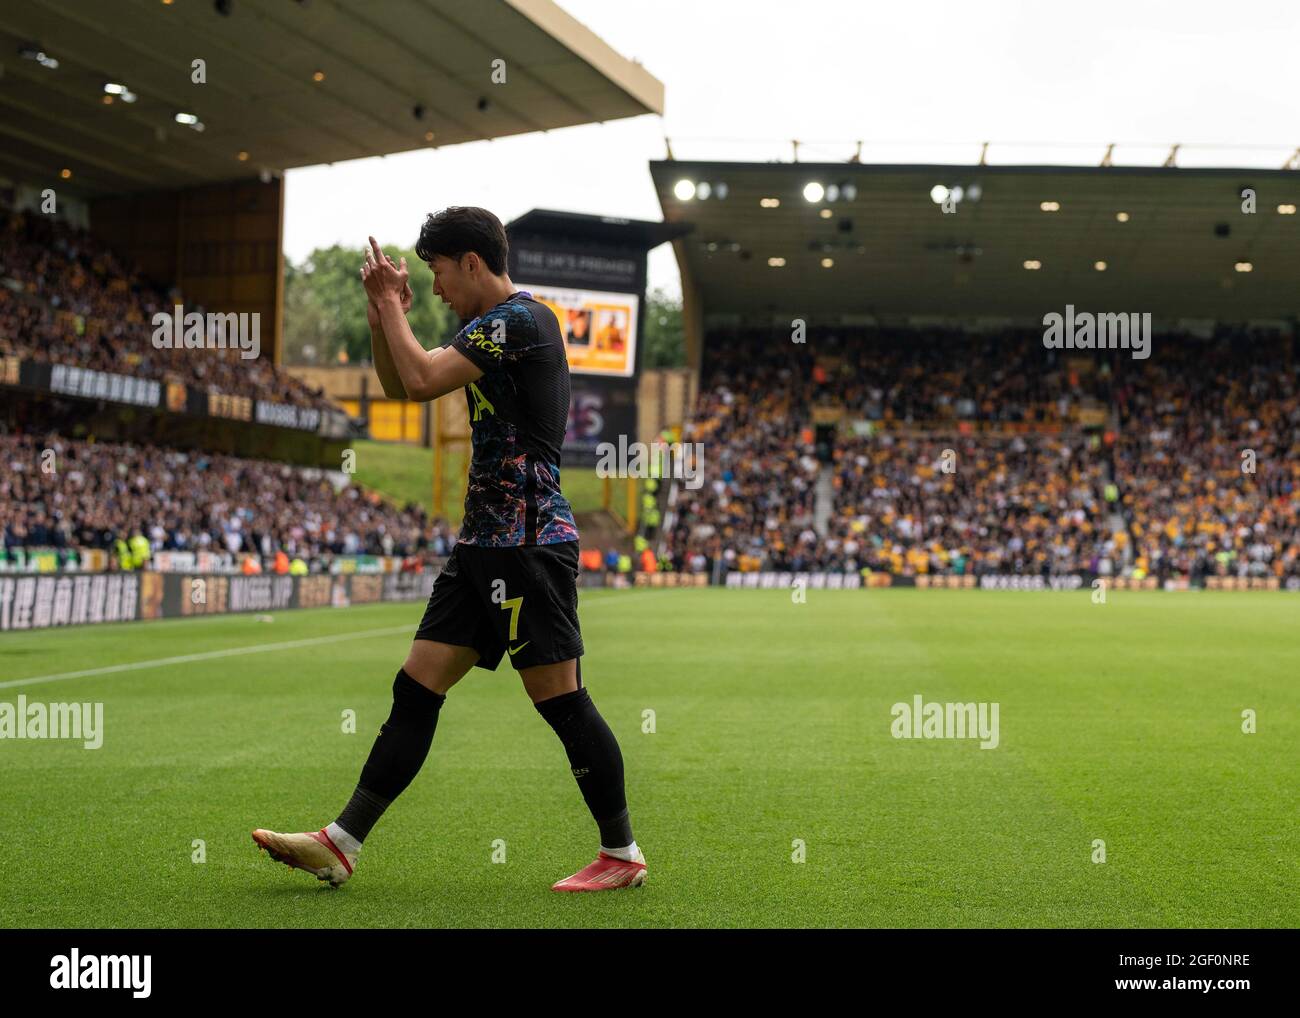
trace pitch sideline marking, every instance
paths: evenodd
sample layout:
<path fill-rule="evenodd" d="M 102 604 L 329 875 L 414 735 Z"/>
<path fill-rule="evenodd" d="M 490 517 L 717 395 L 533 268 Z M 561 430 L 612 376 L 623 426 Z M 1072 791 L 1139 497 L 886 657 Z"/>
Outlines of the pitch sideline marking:
<path fill-rule="evenodd" d="M 201 661 L 248 654 L 304 647 L 372 636 L 387 635 L 410 631 L 410 626 L 406 625 L 291 641 L 252 645 L 129 663 L 57 674 L 0 682 L 0 688 L 8 688 L 20 685 L 48 682 Z"/>
<path fill-rule="evenodd" d="M 0 682 L 0 689 L 144 669 L 257 653 L 298 648 L 367 637 L 412 632 L 412 626 L 408 625 L 381 628 L 292 641 L 245 646 L 102 667 Z M 623 599 L 617 596 L 588 599 L 588 605 L 606 601 Z M 632 593 L 651 593 L 651 590 Z"/>

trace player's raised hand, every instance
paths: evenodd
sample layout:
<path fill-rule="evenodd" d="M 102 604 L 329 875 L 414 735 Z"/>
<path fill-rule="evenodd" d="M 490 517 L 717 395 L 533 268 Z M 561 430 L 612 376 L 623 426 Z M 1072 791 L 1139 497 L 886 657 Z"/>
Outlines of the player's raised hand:
<path fill-rule="evenodd" d="M 367 319 L 369 326 L 373 329 L 379 326 L 379 313 L 375 300 L 367 295 Z M 400 299 L 400 305 L 404 315 L 409 315 L 413 302 L 413 292 L 408 282 L 404 287 Z M 400 268 L 390 256 L 385 256 L 390 266 L 396 271 L 400 271 L 405 268 L 406 263 L 403 257 Z"/>
<path fill-rule="evenodd" d="M 369 242 L 360 274 L 369 299 L 377 305 L 384 301 L 393 300 L 402 305 L 405 294 L 409 292 L 408 280 L 409 276 L 404 257 L 399 266 L 394 265 L 391 259 L 384 255 L 374 236 L 368 238 Z M 409 303 L 403 309 L 409 308 Z"/>
<path fill-rule="evenodd" d="M 408 315 L 413 303 L 413 292 L 408 282 L 404 285 L 400 299 L 401 308 L 404 314 Z M 402 271 L 406 271 L 406 261 L 403 256 L 400 267 L 392 260 L 391 256 L 385 255 L 389 263 L 395 270 Z"/>

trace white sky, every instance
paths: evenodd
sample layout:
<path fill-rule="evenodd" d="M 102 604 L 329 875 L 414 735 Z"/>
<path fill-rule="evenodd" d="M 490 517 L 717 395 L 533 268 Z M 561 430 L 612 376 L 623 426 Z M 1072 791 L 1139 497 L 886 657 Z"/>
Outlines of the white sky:
<path fill-rule="evenodd" d="M 679 159 L 789 160 L 789 139 L 800 138 L 805 161 L 847 159 L 863 138 L 863 161 L 976 163 L 981 141 L 992 140 L 989 163 L 1098 163 L 1107 142 L 1117 142 L 1115 162 L 1159 166 L 1172 143 L 1183 143 L 1179 165 L 1280 167 L 1300 141 L 1295 118 L 1300 92 L 1300 62 L 1295 59 L 1300 3 L 1265 0 L 865 0 L 560 0 L 561 5 L 626 57 L 639 59 L 665 86 L 665 114 L 551 132 L 288 171 L 284 248 L 298 262 L 316 247 L 339 243 L 361 246 L 370 232 L 384 244 L 412 245 L 425 213 L 452 204 L 483 205 L 507 221 L 535 207 L 656 220 L 663 218 L 646 164 L 664 157 L 665 133 Z M 668 244 L 651 253 L 649 285 L 680 292 L 677 268 Z"/>

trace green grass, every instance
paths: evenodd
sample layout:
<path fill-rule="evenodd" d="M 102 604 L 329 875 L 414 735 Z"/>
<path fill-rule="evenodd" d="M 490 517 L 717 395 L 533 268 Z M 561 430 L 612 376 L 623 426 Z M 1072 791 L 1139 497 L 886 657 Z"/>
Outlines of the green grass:
<path fill-rule="evenodd" d="M 1104 606 L 1084 592 L 812 591 L 800 606 L 786 592 L 707 589 L 583 593 L 584 679 L 622 746 L 635 833 L 651 867 L 642 890 L 558 896 L 548 886 L 590 860 L 598 840 L 558 741 L 528 701 L 513 670 L 475 671 L 449 693 L 427 766 L 371 834 L 355 877 L 337 892 L 256 852 L 249 829 L 313 830 L 333 819 L 350 794 L 387 706 L 408 639 L 400 633 L 0 689 L 0 701 L 103 701 L 107 735 L 99 751 L 60 741 L 0 741 L 0 925 L 71 927 L 957 926 L 1294 927 L 1300 920 L 1296 791 L 1300 768 L 1300 601 L 1286 594 L 1112 594 Z M 416 624 L 420 604 L 279 613 L 271 626 L 238 616 L 0 636 L 0 680 Z M 919 693 L 928 701 L 998 701 L 1001 745 L 982 751 L 974 741 L 892 739 L 890 707 Z M 1257 711 L 1258 733 L 1241 733 L 1241 710 Z M 358 734 L 342 734 L 340 716 L 355 709 Z M 207 862 L 191 863 L 192 839 L 205 839 Z M 1095 838 L 1106 840 L 1106 864 L 1090 862 Z M 507 844 L 506 864 L 490 862 L 495 838 Z M 791 862 L 792 839 L 806 842 L 806 863 Z M 656 733 L 642 734 L 642 711 L 656 712 Z"/>
<path fill-rule="evenodd" d="M 356 440 L 350 445 L 356 452 L 356 469 L 353 480 L 399 503 L 414 502 L 427 510 L 431 508 L 433 480 L 433 451 L 418 446 L 370 440 Z M 463 494 L 465 463 L 463 455 L 457 455 L 448 463 L 444 480 L 444 498 L 449 510 L 453 510 L 457 523 L 460 517 Z"/>
<path fill-rule="evenodd" d="M 413 501 L 431 512 L 433 499 L 433 452 L 417 446 L 359 439 L 351 445 L 357 452 L 354 480 L 401 504 Z M 594 467 L 562 467 L 562 487 L 575 513 L 591 512 L 603 508 L 604 480 L 596 475 Z M 467 466 L 463 451 L 454 448 L 448 452 L 443 479 L 444 516 L 454 525 L 459 525 L 462 516 Z M 611 506 L 621 516 L 626 516 L 626 481 L 616 479 Z"/>

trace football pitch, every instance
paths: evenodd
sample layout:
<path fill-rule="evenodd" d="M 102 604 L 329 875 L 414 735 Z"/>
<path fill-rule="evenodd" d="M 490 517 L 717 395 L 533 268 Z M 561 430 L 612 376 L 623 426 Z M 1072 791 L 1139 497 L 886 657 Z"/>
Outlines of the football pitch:
<path fill-rule="evenodd" d="M 245 615 L 0 635 L 0 702 L 102 702 L 103 746 L 57 739 L 0 739 L 0 925 L 7 927 L 1293 927 L 1300 923 L 1300 598 L 1282 593 L 1110 593 L 1102 606 L 1084 592 L 810 591 L 801 605 L 786 590 L 584 590 L 584 682 L 622 745 L 634 833 L 650 865 L 644 888 L 597 894 L 553 894 L 549 885 L 592 861 L 598 839 L 559 742 L 528 700 L 507 660 L 494 674 L 476 668 L 449 693 L 425 768 L 370 835 L 353 879 L 337 891 L 272 861 L 251 842 L 250 829 L 316 830 L 335 818 L 349 796 L 391 701 L 391 685 L 422 611 L 421 603 L 277 613 L 270 625 Z M 982 749 L 978 738 L 895 738 L 894 704 L 997 703 L 997 747 Z M 1243 711 L 1254 711 L 1256 732 L 1243 733 Z"/>

